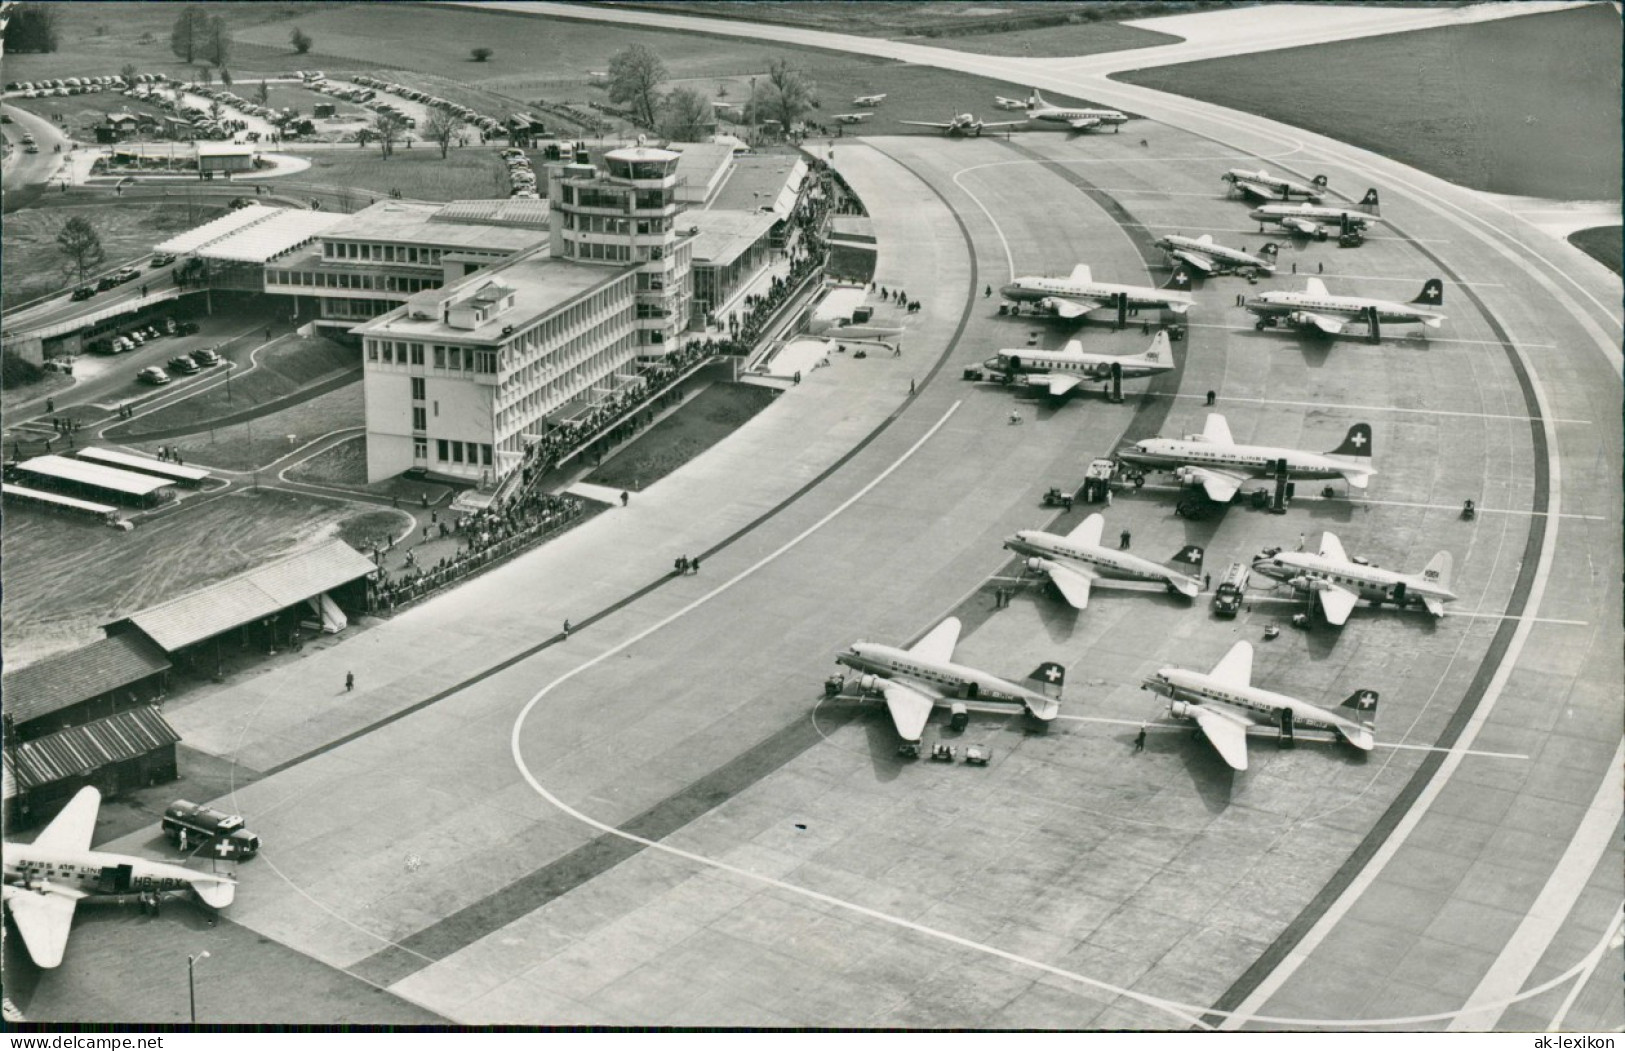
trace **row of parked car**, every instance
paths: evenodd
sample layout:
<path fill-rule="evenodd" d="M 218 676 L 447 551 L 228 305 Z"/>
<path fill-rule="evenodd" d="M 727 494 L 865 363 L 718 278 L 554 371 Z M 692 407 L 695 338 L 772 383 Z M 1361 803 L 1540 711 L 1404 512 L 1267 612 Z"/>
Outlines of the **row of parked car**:
<path fill-rule="evenodd" d="M 167 371 L 157 366 L 150 366 L 138 371 L 137 381 L 156 386 L 165 385 L 171 381 L 171 374 L 178 376 L 185 376 L 197 374 L 204 368 L 209 368 L 221 364 L 222 359 L 214 348 L 202 348 L 188 354 L 178 355 L 170 359 L 166 364 Z"/>
<path fill-rule="evenodd" d="M 511 196 L 518 198 L 538 199 L 540 195 L 537 190 L 536 176 L 528 156 L 521 150 L 513 148 L 501 150 L 501 155 L 507 164 Z"/>
<path fill-rule="evenodd" d="M 154 322 L 145 324 L 120 334 L 95 340 L 89 343 L 86 348 L 94 353 L 115 354 L 129 352 L 151 340 L 168 336 L 177 336 L 195 334 L 200 328 L 195 322 L 180 321 L 167 317 Z"/>
<path fill-rule="evenodd" d="M 5 84 L 5 91 L 19 93 L 25 98 L 57 97 L 122 90 L 133 85 L 122 76 L 116 75 L 60 78 L 51 80 L 12 82 Z M 166 78 L 159 74 L 137 74 L 133 83 L 144 84 L 164 83 Z"/>
<path fill-rule="evenodd" d="M 360 74 L 352 77 L 356 83 L 402 97 L 429 107 L 449 111 L 488 136 L 499 136 L 505 133 L 503 123 L 492 117 L 482 114 L 471 108 L 401 84 L 394 83 L 366 74 Z"/>

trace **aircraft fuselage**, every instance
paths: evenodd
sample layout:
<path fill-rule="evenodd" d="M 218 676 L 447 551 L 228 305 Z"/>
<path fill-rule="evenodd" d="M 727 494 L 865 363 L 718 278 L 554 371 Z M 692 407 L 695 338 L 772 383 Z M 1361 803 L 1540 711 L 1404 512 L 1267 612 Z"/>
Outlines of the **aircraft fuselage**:
<path fill-rule="evenodd" d="M 947 696 L 987 701 L 1005 701 L 1021 705 L 1031 713 L 1037 714 L 1055 706 L 1055 700 L 1040 693 L 983 671 L 954 663 L 925 660 L 902 649 L 881 644 L 858 642 L 849 651 L 838 655 L 837 662 L 856 671 L 881 678 L 921 684 Z"/>
<path fill-rule="evenodd" d="M 1157 246 L 1170 253 L 1188 252 L 1206 257 L 1222 266 L 1231 268 L 1248 267 L 1272 273 L 1276 266 L 1269 261 L 1229 247 L 1182 236 L 1171 235 L 1158 241 Z"/>
<path fill-rule="evenodd" d="M 1132 356 L 1086 355 L 1081 356 L 1054 351 L 1016 350 L 1002 350 L 982 364 L 990 371 L 1014 375 L 1060 373 L 1081 375 L 1100 380 L 1110 379 L 1113 363 L 1120 365 L 1122 379 L 1139 378 L 1170 370 L 1175 366 L 1171 363 L 1159 364 L 1144 361 Z"/>
<path fill-rule="evenodd" d="M 1162 565 L 1121 550 L 1075 543 L 1060 535 L 1034 530 L 1022 530 L 1005 540 L 1003 546 L 1019 555 L 1044 559 L 1062 559 L 1090 565 L 1102 575 L 1119 579 L 1156 581 L 1174 587 L 1176 580 L 1199 584 L 1195 579 L 1176 572 Z"/>
<path fill-rule="evenodd" d="M 1265 576 L 1288 584 L 1300 591 L 1312 591 L 1317 582 L 1326 582 L 1353 591 L 1366 601 L 1395 601 L 1395 586 L 1401 584 L 1405 586 L 1404 605 L 1425 605 L 1425 600 L 1430 598 L 1440 602 L 1454 601 L 1457 596 L 1417 575 L 1411 575 L 1330 559 L 1311 552 L 1282 552 L 1275 555 L 1254 560 L 1252 568 Z"/>
<path fill-rule="evenodd" d="M 1126 295 L 1129 307 L 1177 305 L 1188 308 L 1194 301 L 1188 293 L 1170 292 L 1146 286 L 1134 286 L 1096 282 L 1075 282 L 1064 278 L 1022 277 L 1001 288 L 1001 295 L 1013 301 L 1037 301 L 1050 298 L 1067 299 L 1089 304 L 1094 308 L 1108 307 L 1118 295 Z"/>
<path fill-rule="evenodd" d="M 1164 668 L 1149 676 L 1142 687 L 1169 700 L 1172 714 L 1183 718 L 1182 704 L 1221 708 L 1243 717 L 1250 723 L 1261 726 L 1279 726 L 1281 711 L 1291 710 L 1294 727 L 1335 732 L 1360 748 L 1370 749 L 1374 743 L 1372 729 L 1324 708 L 1258 687 L 1226 685 L 1215 682 L 1210 675 L 1184 669 Z"/>
<path fill-rule="evenodd" d="M 1347 296 L 1321 296 L 1305 293 L 1282 291 L 1263 292 L 1246 301 L 1246 310 L 1260 316 L 1282 316 L 1304 311 L 1353 319 L 1362 319 L 1368 317 L 1368 311 L 1375 308 L 1380 323 L 1422 323 L 1442 321 L 1445 315 L 1410 304 Z"/>
<path fill-rule="evenodd" d="M 1185 439 L 1154 438 L 1143 440 L 1119 455 L 1126 462 L 1157 468 L 1202 467 L 1239 470 L 1256 477 L 1273 476 L 1278 462 L 1285 459 L 1289 478 L 1315 479 L 1345 477 L 1352 473 L 1370 473 L 1352 461 L 1330 455 L 1283 448 L 1241 445 L 1219 445 L 1209 442 Z"/>
<path fill-rule="evenodd" d="M 36 848 L 30 845 L 7 842 L 5 846 L 4 877 L 6 884 L 39 887 L 42 883 L 68 887 L 83 893 L 90 899 L 148 892 L 163 893 L 193 889 L 198 882 L 229 883 L 233 881 L 175 865 L 127 855 L 96 851 L 67 851 Z"/>

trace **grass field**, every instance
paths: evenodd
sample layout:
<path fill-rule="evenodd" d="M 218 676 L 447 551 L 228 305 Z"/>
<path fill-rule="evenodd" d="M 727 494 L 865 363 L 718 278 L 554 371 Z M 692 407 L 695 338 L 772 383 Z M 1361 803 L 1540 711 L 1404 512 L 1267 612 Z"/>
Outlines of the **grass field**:
<path fill-rule="evenodd" d="M 896 34 L 898 40 L 952 50 L 999 56 L 1030 57 L 1073 57 L 1164 45 L 1180 42 L 1179 37 L 1110 22 L 1092 22 L 991 33 L 929 37 L 912 36 L 906 33 Z"/>
<path fill-rule="evenodd" d="M 238 369 L 232 376 L 229 395 L 225 384 L 176 402 L 110 432 L 110 436 L 121 441 L 141 441 L 145 435 L 198 426 L 289 395 L 303 387 L 360 368 L 358 352 L 323 337 L 285 337 L 257 355 L 257 367 Z M 259 339 L 257 331 L 247 338 Z"/>
<path fill-rule="evenodd" d="M 298 182 L 349 188 L 357 192 L 359 205 L 369 204 L 368 195 L 383 197 L 396 188 L 406 198 L 434 201 L 498 197 L 507 197 L 510 189 L 505 167 L 494 147 L 453 148 L 443 161 L 435 144 L 418 142 L 409 149 L 398 143 L 393 157 L 385 159 L 376 145 L 315 151 L 304 154 L 311 162 L 311 169 L 291 179 L 269 180 L 267 185 L 290 186 Z"/>
<path fill-rule="evenodd" d="M 20 664 L 100 638 L 99 625 L 289 553 L 324 535 L 356 512 L 344 505 L 271 490 L 192 498 L 184 508 L 155 520 L 143 521 L 133 532 L 123 533 L 98 525 L 27 509 L 9 509 L 3 520 L 6 600 L 0 618 L 6 662 Z"/>
<path fill-rule="evenodd" d="M 4 282 L 0 297 L 0 306 L 8 307 L 71 286 L 73 280 L 64 269 L 66 258 L 55 242 L 65 220 L 75 215 L 88 219 L 100 237 L 109 265 L 149 255 L 155 244 L 223 213 L 223 204 L 213 207 L 200 203 L 138 203 L 129 201 L 62 208 L 32 207 L 7 214 L 0 235 L 0 253 L 4 259 Z M 41 202 L 50 205 L 56 201 L 47 195 Z"/>
<path fill-rule="evenodd" d="M 742 384 L 718 383 L 707 388 L 624 447 L 585 479 L 589 483 L 636 491 L 649 485 L 690 461 L 732 433 L 772 402 L 778 393 L 772 389 Z"/>
<path fill-rule="evenodd" d="M 729 38 L 724 42 L 708 36 L 496 12 L 400 4 L 370 4 L 339 8 L 299 20 L 299 24 L 314 40 L 318 50 L 392 68 L 415 70 L 476 87 L 514 77 L 583 78 L 588 70 L 605 70 L 611 56 L 634 43 L 645 43 L 658 54 L 673 77 L 764 71 L 773 57 L 800 51 L 804 55 L 825 53 Z M 289 30 L 286 24 L 261 24 L 237 32 L 238 41 L 274 45 L 285 43 Z M 471 47 L 491 47 L 495 55 L 485 64 L 470 61 Z M 341 62 L 321 68 L 329 72 L 346 67 Z"/>
<path fill-rule="evenodd" d="M 1577 231 L 1569 236 L 1568 241 L 1618 274 L 1624 273 L 1622 255 L 1625 255 L 1625 228 L 1618 226 L 1607 226 Z"/>
<path fill-rule="evenodd" d="M 283 81 L 272 81 L 269 87 L 267 104 L 277 110 L 291 108 L 307 118 L 312 115 L 314 104 L 323 103 L 334 105 L 337 119 L 371 119 L 374 113 L 363 106 L 307 89 L 299 85 Z M 257 101 L 258 78 L 249 80 L 238 79 L 231 90 L 236 94 L 251 101 Z"/>
<path fill-rule="evenodd" d="M 435 482 L 418 482 L 400 475 L 370 485 L 366 480 L 367 473 L 365 437 L 359 435 L 337 443 L 287 471 L 287 477 L 293 481 L 334 486 L 372 495 L 398 498 L 406 505 L 416 506 L 424 496 L 437 503 L 447 492 L 449 487 Z"/>
<path fill-rule="evenodd" d="M 1123 80 L 1270 117 L 1389 156 L 1463 186 L 1500 193 L 1558 199 L 1619 199 L 1621 187 L 1621 25 L 1617 12 L 1604 4 L 1580 9 L 1231 58 L 1119 75 Z"/>
<path fill-rule="evenodd" d="M 215 428 L 177 439 L 152 440 L 120 439 L 132 447 L 156 454 L 160 445 L 180 448 L 184 462 L 205 467 L 245 472 L 261 469 L 325 434 L 348 427 L 360 426 L 364 419 L 363 393 L 359 375 L 356 382 L 247 423 Z"/>
<path fill-rule="evenodd" d="M 6 100 L 9 104 L 42 117 L 66 129 L 81 141 L 94 142 L 94 126 L 101 124 L 109 113 L 149 114 L 158 117 L 167 115 L 161 108 L 115 92 L 74 96 L 30 99 L 18 96 Z"/>

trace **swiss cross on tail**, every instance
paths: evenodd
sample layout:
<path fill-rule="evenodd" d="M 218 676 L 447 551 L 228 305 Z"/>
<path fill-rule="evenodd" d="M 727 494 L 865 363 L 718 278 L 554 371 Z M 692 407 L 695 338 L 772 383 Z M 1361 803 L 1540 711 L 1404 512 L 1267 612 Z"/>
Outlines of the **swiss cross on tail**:
<path fill-rule="evenodd" d="M 1379 205 L 1379 198 L 1378 191 L 1374 188 L 1370 188 L 1366 193 L 1360 202 L 1362 206 L 1371 209 L 1376 209 Z"/>
<path fill-rule="evenodd" d="M 1368 458 L 1372 457 L 1372 433 L 1370 425 L 1365 423 L 1357 423 L 1351 427 L 1342 443 L 1335 449 L 1330 451 L 1329 455 Z"/>
<path fill-rule="evenodd" d="M 1202 564 L 1204 556 L 1204 548 L 1194 545 L 1186 545 L 1174 556 L 1173 561 L 1198 566 Z"/>
<path fill-rule="evenodd" d="M 1064 684 L 1065 676 L 1065 667 L 1057 662 L 1044 662 L 1029 675 L 1029 680 L 1038 683 L 1045 694 L 1052 697 L 1059 697 Z"/>
<path fill-rule="evenodd" d="M 1443 297 L 1443 285 L 1442 280 L 1435 278 L 1427 281 L 1421 292 L 1412 302 L 1421 305 L 1442 305 Z"/>

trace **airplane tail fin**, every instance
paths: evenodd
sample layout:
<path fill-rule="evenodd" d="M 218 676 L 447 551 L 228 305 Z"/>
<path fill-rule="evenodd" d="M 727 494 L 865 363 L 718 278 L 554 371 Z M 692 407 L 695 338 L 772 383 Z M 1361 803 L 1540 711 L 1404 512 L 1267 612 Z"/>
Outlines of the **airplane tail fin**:
<path fill-rule="evenodd" d="M 1319 174 L 1313 178 L 1312 183 L 1316 188 L 1324 188 L 1328 185 L 1329 181 L 1327 176 L 1323 174 Z"/>
<path fill-rule="evenodd" d="M 1359 204 L 1364 209 L 1370 212 L 1375 213 L 1380 210 L 1380 200 L 1378 192 L 1375 188 L 1369 188 Z"/>
<path fill-rule="evenodd" d="M 1154 337 L 1151 346 L 1138 357 L 1144 363 L 1156 365 L 1172 364 L 1171 347 L 1170 337 L 1166 331 L 1159 331 Z"/>
<path fill-rule="evenodd" d="M 236 883 L 228 880 L 214 881 L 199 880 L 192 884 L 193 889 L 199 899 L 212 908 L 219 909 L 230 906 L 235 899 Z"/>
<path fill-rule="evenodd" d="M 1057 662 L 1049 661 L 1040 665 L 1027 677 L 1029 681 L 1037 684 L 1039 691 L 1052 700 L 1057 701 L 1061 698 L 1065 679 L 1065 667 Z"/>
<path fill-rule="evenodd" d="M 1443 284 L 1441 279 L 1435 278 L 1426 281 L 1419 295 L 1410 302 L 1420 305 L 1437 306 L 1443 303 Z"/>
<path fill-rule="evenodd" d="M 1357 423 L 1351 427 L 1342 443 L 1336 448 L 1328 452 L 1327 455 L 1353 457 L 1368 459 L 1373 455 L 1372 449 L 1373 441 L 1371 427 L 1366 423 Z"/>
<path fill-rule="evenodd" d="M 1342 703 L 1340 707 L 1353 710 L 1353 718 L 1368 730 L 1374 729 L 1379 697 L 1379 693 L 1371 690 L 1358 690 Z"/>
<path fill-rule="evenodd" d="M 1200 593 L 1202 585 L 1200 578 L 1204 556 L 1204 549 L 1196 545 L 1187 545 L 1182 548 L 1164 564 L 1182 575 L 1179 579 L 1171 579 L 1168 585 L 1186 597 L 1194 598 Z"/>
<path fill-rule="evenodd" d="M 1430 561 L 1423 570 L 1423 578 L 1427 583 L 1449 590 L 1453 566 L 1453 559 L 1448 551 L 1439 551 Z"/>
<path fill-rule="evenodd" d="M 1266 242 L 1259 250 L 1259 255 L 1268 260 L 1273 261 L 1278 254 L 1279 250 L 1279 245 L 1275 242 Z"/>
<path fill-rule="evenodd" d="M 1040 92 L 1037 88 L 1032 88 L 1028 103 L 1029 107 L 1041 107 L 1047 104 Z"/>

